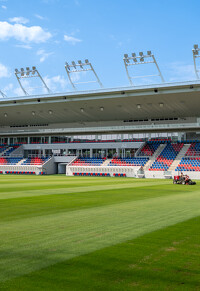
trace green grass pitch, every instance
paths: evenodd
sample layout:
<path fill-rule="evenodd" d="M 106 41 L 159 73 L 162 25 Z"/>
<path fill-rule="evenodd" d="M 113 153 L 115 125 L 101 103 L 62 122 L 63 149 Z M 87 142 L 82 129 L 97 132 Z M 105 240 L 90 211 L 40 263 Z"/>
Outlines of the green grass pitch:
<path fill-rule="evenodd" d="M 171 180 L 157 180 L 122 178 L 84 177 L 67 177 L 62 175 L 48 176 L 13 176 L 0 175 L 0 290 L 93 290 L 200 290 L 200 182 L 195 186 L 173 185 Z"/>

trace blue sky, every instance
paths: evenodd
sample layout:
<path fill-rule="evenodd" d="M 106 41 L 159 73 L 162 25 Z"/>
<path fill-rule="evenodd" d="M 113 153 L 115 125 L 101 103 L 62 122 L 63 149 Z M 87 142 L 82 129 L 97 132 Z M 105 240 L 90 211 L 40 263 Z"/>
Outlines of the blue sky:
<path fill-rule="evenodd" d="M 73 90 L 68 80 L 64 65 L 66 61 L 90 59 L 105 88 L 128 86 L 129 84 L 123 63 L 123 53 L 128 53 L 151 50 L 155 56 L 165 79 L 168 82 L 188 80 L 195 80 L 193 67 L 192 48 L 195 43 L 200 44 L 199 37 L 200 25 L 198 20 L 200 8 L 200 1 L 196 0 L 150 0 L 137 1 L 131 0 L 23 0 L 0 0 L 0 88 L 8 97 L 23 95 L 20 89 L 14 74 L 14 69 L 29 66 L 36 65 L 39 71 L 46 81 L 52 92 L 61 92 Z M 79 89 L 89 89 L 90 85 L 78 85 Z M 137 80 L 137 84 L 144 83 L 149 80 Z M 41 87 L 39 92 L 45 92 Z M 29 90 L 33 94 L 37 91 Z M 83 80 L 88 76 L 83 75 Z M 26 83 L 28 87 L 33 85 Z M 78 79 L 82 80 L 79 74 Z"/>

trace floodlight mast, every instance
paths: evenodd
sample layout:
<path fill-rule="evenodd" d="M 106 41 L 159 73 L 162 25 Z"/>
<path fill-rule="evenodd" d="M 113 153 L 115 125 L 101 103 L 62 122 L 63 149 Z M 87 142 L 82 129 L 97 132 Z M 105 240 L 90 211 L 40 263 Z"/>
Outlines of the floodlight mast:
<path fill-rule="evenodd" d="M 147 52 L 146 56 L 143 52 L 139 52 L 139 55 L 136 55 L 136 53 L 132 53 L 132 56 L 130 57 L 129 58 L 128 54 L 124 54 L 124 58 L 123 59 L 126 71 L 127 76 L 131 85 L 134 85 L 132 79 L 140 78 L 144 78 L 149 77 L 158 76 L 160 77 L 162 82 L 164 83 L 165 82 L 162 74 L 159 67 L 154 55 L 150 52 L 152 51 L 147 51 Z M 132 77 L 129 72 L 128 68 L 130 67 L 128 66 L 132 66 L 144 64 L 151 64 L 149 63 L 154 63 L 157 69 L 158 73 L 159 74 L 140 76 L 136 76 Z M 150 58 L 150 60 L 147 59 Z"/>
<path fill-rule="evenodd" d="M 17 79 L 22 90 L 27 97 L 29 95 L 27 91 L 22 84 L 21 79 L 24 79 L 38 77 L 41 81 L 43 85 L 47 91 L 48 93 L 52 93 L 51 92 L 44 80 L 40 74 L 35 66 L 32 66 L 32 68 L 26 67 L 25 69 L 23 68 L 19 69 L 21 70 L 15 69 L 15 75 Z"/>
<path fill-rule="evenodd" d="M 98 83 L 102 89 L 103 87 L 103 86 L 97 74 L 92 65 L 89 61 L 90 60 L 86 59 L 85 60 L 83 63 L 80 59 L 76 64 L 73 60 L 70 64 L 66 62 L 65 64 L 65 68 L 70 82 L 75 91 L 76 90 L 77 90 L 76 84 L 91 83 Z M 96 81 L 78 82 L 74 82 L 72 76 L 72 75 L 76 73 L 86 72 L 88 71 L 92 71 L 96 79 Z"/>
<path fill-rule="evenodd" d="M 3 98 L 4 98 L 8 97 L 0 90 L 0 94 L 1 94 Z"/>
<path fill-rule="evenodd" d="M 199 53 L 200 49 L 196 43 L 193 47 L 192 51 L 193 53 L 193 58 L 194 66 L 195 74 L 197 79 L 200 79 L 199 74 L 199 70 L 197 69 L 196 58 L 199 58 L 200 57 Z"/>

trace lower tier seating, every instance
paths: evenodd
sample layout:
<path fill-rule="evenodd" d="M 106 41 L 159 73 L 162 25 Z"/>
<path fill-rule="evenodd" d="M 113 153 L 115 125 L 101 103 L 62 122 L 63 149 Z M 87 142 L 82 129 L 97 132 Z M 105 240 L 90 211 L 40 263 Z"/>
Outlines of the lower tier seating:
<path fill-rule="evenodd" d="M 116 158 L 112 159 L 110 163 L 109 162 L 109 166 L 144 166 L 147 162 L 150 159 L 148 158 L 142 158 L 134 157 L 132 158 Z"/>
<path fill-rule="evenodd" d="M 200 157 L 191 158 L 185 157 L 181 159 L 181 161 L 178 166 L 175 170 L 176 171 L 200 171 Z"/>
<path fill-rule="evenodd" d="M 22 158 L 7 157 L 0 157 L 0 165 L 16 165 Z"/>
<path fill-rule="evenodd" d="M 87 158 L 82 157 L 78 158 L 70 165 L 75 166 L 98 166 L 102 165 L 106 158 Z"/>
<path fill-rule="evenodd" d="M 35 158 L 31 158 L 25 159 L 27 160 L 23 162 L 22 165 L 41 165 L 45 163 L 49 158 L 49 157 L 44 158 L 46 157 L 38 158 L 40 157 L 33 157 Z"/>
<path fill-rule="evenodd" d="M 185 143 L 180 143 L 172 144 L 169 141 L 164 149 L 153 164 L 152 165 L 149 170 L 152 171 L 167 171 L 171 165 L 182 148 L 184 144 Z"/>

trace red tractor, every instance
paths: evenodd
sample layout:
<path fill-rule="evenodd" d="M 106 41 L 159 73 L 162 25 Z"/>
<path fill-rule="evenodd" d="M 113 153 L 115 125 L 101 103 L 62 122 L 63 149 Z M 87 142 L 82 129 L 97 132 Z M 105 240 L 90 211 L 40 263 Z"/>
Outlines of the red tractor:
<path fill-rule="evenodd" d="M 174 176 L 173 183 L 174 184 L 190 185 L 196 185 L 196 182 L 191 180 L 188 175 L 181 175 L 179 176 Z"/>

